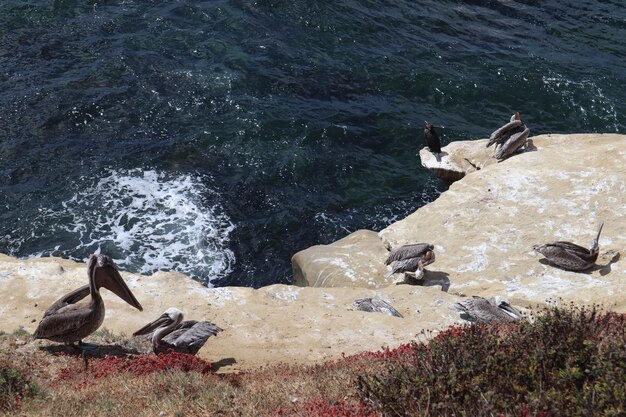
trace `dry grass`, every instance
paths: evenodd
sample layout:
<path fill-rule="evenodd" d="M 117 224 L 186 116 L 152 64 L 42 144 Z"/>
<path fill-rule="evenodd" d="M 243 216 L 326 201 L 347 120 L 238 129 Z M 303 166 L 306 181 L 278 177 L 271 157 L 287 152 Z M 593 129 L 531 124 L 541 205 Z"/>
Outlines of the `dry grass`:
<path fill-rule="evenodd" d="M 354 379 L 363 366 L 356 362 L 368 362 L 364 359 L 347 364 L 330 363 L 318 366 L 275 365 L 254 372 L 222 375 L 203 371 L 203 360 L 185 355 L 165 355 L 168 359 L 156 360 L 154 355 L 130 355 L 126 358 L 108 357 L 104 358 L 90 357 L 86 369 L 83 357 L 66 349 L 61 350 L 55 344 L 30 340 L 28 335 L 0 334 L 0 365 L 5 364 L 21 371 L 28 379 L 33 390 L 25 390 L 24 397 L 11 406 L 0 411 L 0 415 L 21 416 L 98 416 L 107 415 L 140 417 L 147 416 L 233 416 L 311 415 L 310 408 L 339 404 L 343 406 L 357 403 Z M 129 346 L 125 339 L 104 332 L 98 337 L 120 346 Z M 198 366 L 192 366 L 190 370 L 180 369 L 180 360 L 197 361 Z M 345 413 L 336 415 L 358 415 Z"/>

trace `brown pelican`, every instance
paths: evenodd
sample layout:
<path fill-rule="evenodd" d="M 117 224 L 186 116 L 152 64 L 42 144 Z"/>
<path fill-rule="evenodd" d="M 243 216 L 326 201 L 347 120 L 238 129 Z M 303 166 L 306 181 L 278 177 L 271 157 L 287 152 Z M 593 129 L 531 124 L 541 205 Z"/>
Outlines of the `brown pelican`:
<path fill-rule="evenodd" d="M 425 120 L 424 137 L 427 145 L 432 153 L 441 153 L 441 147 L 440 140 L 433 126 L 430 122 L 426 121 Z"/>
<path fill-rule="evenodd" d="M 522 123 L 519 112 L 517 112 L 510 118 L 510 122 L 501 127 L 495 131 L 490 135 L 489 140 L 486 147 L 490 147 L 494 144 L 501 145 L 509 136 L 510 132 L 514 131 L 521 127 L 523 123 Z"/>
<path fill-rule="evenodd" d="M 379 312 L 387 314 L 393 316 L 403 318 L 403 316 L 393 307 L 389 304 L 383 300 L 376 298 L 365 298 L 363 299 L 358 299 L 353 302 L 353 306 L 358 310 L 368 312 Z"/>
<path fill-rule="evenodd" d="M 596 236 L 589 249 L 583 247 L 566 241 L 558 241 L 541 245 L 532 246 L 534 250 L 544 255 L 552 263 L 561 268 L 572 271 L 583 271 L 592 267 L 597 259 L 599 252 L 599 239 L 603 226 L 604 222 L 601 222 Z"/>
<path fill-rule="evenodd" d="M 209 337 L 214 336 L 223 330 L 216 325 L 207 321 L 183 321 L 183 313 L 179 310 L 175 308 L 168 308 L 160 317 L 133 333 L 133 336 L 144 335 L 154 331 L 152 338 L 153 349 L 154 353 L 165 353 L 171 349 L 176 352 L 195 355 L 206 342 Z"/>
<path fill-rule="evenodd" d="M 522 314 L 505 300 L 500 299 L 500 297 L 486 299 L 479 296 L 474 296 L 470 299 L 466 300 L 454 304 L 451 309 L 462 313 L 461 317 L 469 321 L 480 323 L 503 322 L 511 322 L 518 321 L 522 318 Z"/>
<path fill-rule="evenodd" d="M 384 265 L 390 265 L 391 269 L 385 277 L 386 279 L 396 273 L 406 273 L 414 276 L 416 280 L 422 279 L 424 272 L 424 267 L 435 262 L 434 245 L 426 243 L 405 245 L 391 251 Z"/>
<path fill-rule="evenodd" d="M 73 344 L 78 341 L 79 346 L 85 346 L 81 340 L 97 330 L 103 322 L 105 314 L 105 305 L 98 289 L 104 287 L 113 292 L 129 304 L 141 311 L 142 307 L 125 283 L 118 271 L 112 259 L 105 255 L 91 255 L 88 265 L 89 284 L 79 288 L 67 294 L 55 302 L 45 313 L 34 334 L 34 339 L 47 339 L 58 342 Z M 91 302 L 76 304 L 88 295 L 91 295 Z"/>
<path fill-rule="evenodd" d="M 496 144 L 495 158 L 499 160 L 505 159 L 513 154 L 525 144 L 529 135 L 529 130 L 521 120 L 520 113 L 516 112 L 511 118 L 509 122 L 492 133 L 486 146 L 488 147 L 494 144 Z"/>

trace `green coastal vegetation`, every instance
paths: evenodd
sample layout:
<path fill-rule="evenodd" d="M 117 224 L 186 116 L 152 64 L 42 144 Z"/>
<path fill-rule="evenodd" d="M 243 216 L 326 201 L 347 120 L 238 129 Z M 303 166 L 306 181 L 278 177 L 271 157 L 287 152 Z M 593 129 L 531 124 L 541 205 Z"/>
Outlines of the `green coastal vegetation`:
<path fill-rule="evenodd" d="M 581 307 L 571 305 L 564 307 L 550 307 L 535 313 L 526 321 L 508 324 L 477 324 L 452 327 L 436 335 L 425 333 L 412 343 L 375 352 L 367 352 L 312 366 L 281 364 L 246 372 L 219 374 L 219 364 L 212 364 L 199 357 L 175 353 L 160 355 L 127 353 L 135 349 L 128 338 L 105 331 L 97 332 L 94 338 L 110 355 L 81 356 L 56 345 L 35 345 L 23 329 L 0 335 L 0 414 L 14 416 L 261 416 L 613 416 L 626 416 L 626 315 L 607 312 L 596 306 Z"/>

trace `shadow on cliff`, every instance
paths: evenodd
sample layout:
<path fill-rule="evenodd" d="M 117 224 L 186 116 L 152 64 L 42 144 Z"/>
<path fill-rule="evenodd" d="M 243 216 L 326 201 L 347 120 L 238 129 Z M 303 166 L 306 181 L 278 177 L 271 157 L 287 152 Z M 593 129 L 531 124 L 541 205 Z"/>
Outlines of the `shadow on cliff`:
<path fill-rule="evenodd" d="M 599 271 L 600 275 L 604 276 L 610 273 L 612 268 L 611 267 L 612 264 L 618 262 L 621 256 L 620 252 L 614 250 L 610 250 L 600 255 L 599 261 L 602 261 L 606 263 L 600 265 L 596 264 L 591 270 L 591 272 L 595 271 Z"/>
<path fill-rule="evenodd" d="M 424 286 L 441 286 L 441 291 L 447 292 L 450 286 L 449 274 L 445 272 L 441 271 L 437 271 L 425 270 L 423 280 L 418 281 L 417 285 Z"/>
<path fill-rule="evenodd" d="M 137 355 L 143 353 L 136 349 L 123 346 L 116 344 L 110 345 L 106 345 L 89 345 L 95 347 L 84 352 L 85 356 L 92 357 L 102 358 L 106 356 L 114 356 L 120 358 L 128 357 L 132 355 Z M 54 355 L 60 354 L 82 356 L 83 352 L 77 348 L 69 345 L 49 345 L 47 346 L 41 346 L 40 349 Z"/>
<path fill-rule="evenodd" d="M 212 372 L 216 372 L 221 368 L 226 366 L 230 366 L 236 364 L 237 362 L 235 358 L 229 357 L 231 358 L 224 358 L 220 360 L 215 362 L 211 362 L 211 370 Z"/>

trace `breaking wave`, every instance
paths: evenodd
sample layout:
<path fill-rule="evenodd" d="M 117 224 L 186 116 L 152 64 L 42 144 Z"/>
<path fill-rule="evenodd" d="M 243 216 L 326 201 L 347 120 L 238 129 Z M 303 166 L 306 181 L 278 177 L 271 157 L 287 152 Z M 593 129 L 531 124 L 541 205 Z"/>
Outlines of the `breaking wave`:
<path fill-rule="evenodd" d="M 230 233 L 235 227 L 223 211 L 218 194 L 207 187 L 202 177 L 190 175 L 171 175 L 151 170 L 111 170 L 96 183 L 79 190 L 68 200 L 63 202 L 61 212 L 46 212 L 45 217 L 69 217 L 68 221 L 57 223 L 62 232 L 70 233 L 78 239 L 78 249 L 87 249 L 91 252 L 99 249 L 112 255 L 118 264 L 125 269 L 147 274 L 160 270 L 178 271 L 190 275 L 206 284 L 229 273 L 235 260 L 234 254 L 228 247 Z"/>

